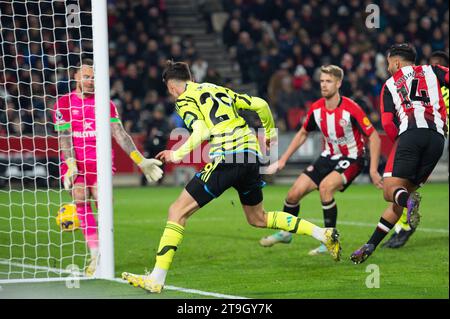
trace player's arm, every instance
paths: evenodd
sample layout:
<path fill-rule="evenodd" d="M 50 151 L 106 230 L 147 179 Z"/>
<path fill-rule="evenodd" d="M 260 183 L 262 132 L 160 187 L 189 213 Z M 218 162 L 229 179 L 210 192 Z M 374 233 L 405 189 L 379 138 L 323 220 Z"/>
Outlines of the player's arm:
<path fill-rule="evenodd" d="M 122 123 L 119 121 L 113 121 L 111 124 L 111 129 L 112 135 L 116 141 L 119 145 L 141 169 L 146 177 L 148 181 L 156 181 L 160 179 L 163 175 L 163 171 L 158 167 L 163 164 L 158 160 L 154 159 L 147 159 L 139 152 L 134 143 L 132 139 L 127 133 L 123 127 Z"/>
<path fill-rule="evenodd" d="M 199 146 L 204 141 L 210 138 L 210 131 L 205 121 L 203 115 L 194 103 L 190 101 L 186 101 L 181 104 L 177 104 L 177 110 L 179 114 L 183 119 L 187 128 L 193 131 L 192 132 L 188 139 L 175 151 L 170 150 L 166 150 L 159 153 L 156 158 L 166 162 L 172 162 L 174 163 L 179 162 L 188 154 Z"/>
<path fill-rule="evenodd" d="M 380 106 L 382 125 L 384 130 L 389 138 L 394 142 L 398 135 L 399 130 L 396 121 L 396 113 L 392 95 L 388 89 L 385 84 L 382 89 L 380 96 Z"/>
<path fill-rule="evenodd" d="M 265 131 L 266 145 L 269 146 L 270 142 L 276 139 L 276 133 L 274 120 L 270 108 L 268 104 L 264 99 L 257 97 L 244 94 L 238 94 L 230 90 L 226 90 L 232 97 L 236 108 L 241 109 L 245 109 L 253 111 L 257 113 L 260 119 Z"/>
<path fill-rule="evenodd" d="M 78 172 L 73 144 L 72 139 L 72 132 L 70 128 L 65 130 L 58 130 L 58 141 L 60 148 L 62 155 L 63 153 L 64 160 L 67 166 L 67 171 L 64 176 L 64 187 L 67 191 L 71 188 Z"/>
<path fill-rule="evenodd" d="M 379 162 L 381 151 L 381 140 L 377 131 L 373 129 L 373 131 L 369 137 L 370 160 L 370 169 L 369 171 L 372 181 L 376 187 L 381 189 L 383 187 L 382 178 L 378 171 Z"/>
<path fill-rule="evenodd" d="M 196 120 L 192 125 L 192 132 L 189 138 L 175 151 L 167 150 L 160 152 L 155 158 L 160 159 L 166 162 L 174 162 L 172 163 L 180 162 L 185 156 L 198 147 L 201 143 L 209 138 L 210 132 L 204 120 Z"/>
<path fill-rule="evenodd" d="M 55 104 L 52 115 L 54 124 L 54 128 L 57 133 L 58 138 L 59 148 L 63 156 L 65 162 L 67 166 L 67 171 L 64 176 L 64 187 L 67 191 L 71 188 L 78 172 L 75 153 L 73 144 L 72 135 L 71 121 L 67 96 L 62 96 L 64 97 L 59 98 Z"/>

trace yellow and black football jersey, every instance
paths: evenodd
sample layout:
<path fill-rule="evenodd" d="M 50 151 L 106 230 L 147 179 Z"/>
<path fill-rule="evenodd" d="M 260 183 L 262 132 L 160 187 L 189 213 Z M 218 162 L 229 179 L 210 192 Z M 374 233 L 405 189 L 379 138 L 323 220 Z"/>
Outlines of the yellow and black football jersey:
<path fill-rule="evenodd" d="M 238 94 L 227 88 L 209 83 L 203 83 L 187 82 L 186 91 L 177 98 L 176 105 L 176 111 L 182 118 L 188 129 L 192 129 L 192 124 L 197 120 L 204 120 L 210 132 L 210 152 L 209 154 L 211 158 L 224 155 L 249 152 L 261 157 L 261 151 L 257 139 L 248 126 L 244 118 L 238 114 L 238 110 L 243 109 L 253 110 L 258 113 L 266 133 L 266 137 L 271 137 L 274 131 L 274 121 L 267 103 L 262 99 L 244 94 Z"/>

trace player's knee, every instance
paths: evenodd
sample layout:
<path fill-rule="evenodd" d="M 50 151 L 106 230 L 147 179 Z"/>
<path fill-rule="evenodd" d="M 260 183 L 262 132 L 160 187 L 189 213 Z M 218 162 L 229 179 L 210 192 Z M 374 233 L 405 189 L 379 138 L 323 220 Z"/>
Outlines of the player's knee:
<path fill-rule="evenodd" d="M 180 207 L 178 207 L 179 205 L 175 202 L 171 204 L 168 210 L 168 213 L 169 217 L 174 218 L 172 217 L 176 217 L 181 214 L 178 213 L 180 213 L 178 208 Z"/>
<path fill-rule="evenodd" d="M 295 204 L 299 202 L 302 196 L 302 192 L 300 190 L 294 189 L 290 189 L 287 195 L 286 200 L 287 202 L 291 204 Z"/>
<path fill-rule="evenodd" d="M 76 204 L 77 203 L 78 203 L 86 201 L 87 197 L 88 197 L 84 188 L 80 188 L 76 187 L 73 191 L 73 198 Z"/>
<path fill-rule="evenodd" d="M 385 187 L 383 191 L 383 196 L 385 201 L 390 202 L 392 201 L 392 196 L 391 192 L 392 193 L 390 188 L 386 187 Z"/>
<path fill-rule="evenodd" d="M 326 181 L 322 181 L 319 186 L 319 192 L 321 196 L 322 197 L 326 196 L 334 194 L 333 193 L 333 186 L 330 182 Z"/>
<path fill-rule="evenodd" d="M 183 207 L 177 202 L 175 202 L 171 204 L 169 208 L 168 213 L 169 220 L 179 223 L 181 223 L 181 221 L 186 219 L 188 217 L 187 214 L 185 207 Z"/>

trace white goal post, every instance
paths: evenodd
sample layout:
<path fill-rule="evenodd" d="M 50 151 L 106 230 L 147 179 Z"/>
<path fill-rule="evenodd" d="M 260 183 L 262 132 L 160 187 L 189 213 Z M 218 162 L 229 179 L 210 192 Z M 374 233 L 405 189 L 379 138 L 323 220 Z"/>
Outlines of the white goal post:
<path fill-rule="evenodd" d="M 99 238 L 100 261 L 98 277 L 106 279 L 114 279 L 114 247 L 113 224 L 112 189 L 112 168 L 111 147 L 110 110 L 109 58 L 108 49 L 107 0 L 94 0 L 92 4 L 93 30 L 93 46 L 95 75 L 96 107 L 97 141 L 97 164 L 98 180 Z"/>
<path fill-rule="evenodd" d="M 59 209 L 73 200 L 62 184 L 59 171 L 61 148 L 58 139 L 59 133 L 54 130 L 53 112 L 56 101 L 73 90 L 73 75 L 83 58 L 93 58 L 95 77 L 95 131 L 97 150 L 97 178 L 98 192 L 97 215 L 99 256 L 97 270 L 93 278 L 114 279 L 114 243 L 112 193 L 112 180 L 108 40 L 107 9 L 107 0 L 0 0 L 0 283 L 65 280 L 70 274 L 82 277 L 91 257 L 81 230 L 63 232 L 55 221 Z"/>

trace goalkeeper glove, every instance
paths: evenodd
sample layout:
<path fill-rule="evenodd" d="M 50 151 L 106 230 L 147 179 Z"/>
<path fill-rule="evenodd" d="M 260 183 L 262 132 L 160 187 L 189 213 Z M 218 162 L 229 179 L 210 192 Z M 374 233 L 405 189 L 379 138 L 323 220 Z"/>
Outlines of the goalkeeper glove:
<path fill-rule="evenodd" d="M 133 151 L 130 155 L 131 159 L 139 166 L 149 182 L 155 182 L 162 178 L 163 172 L 161 168 L 158 166 L 162 166 L 162 162 L 158 160 L 154 159 L 147 159 L 142 156 L 138 151 Z"/>
<path fill-rule="evenodd" d="M 67 171 L 64 176 L 64 186 L 65 190 L 69 190 L 73 184 L 74 181 L 78 172 L 78 171 L 75 158 L 68 158 L 65 162 L 68 168 Z"/>

